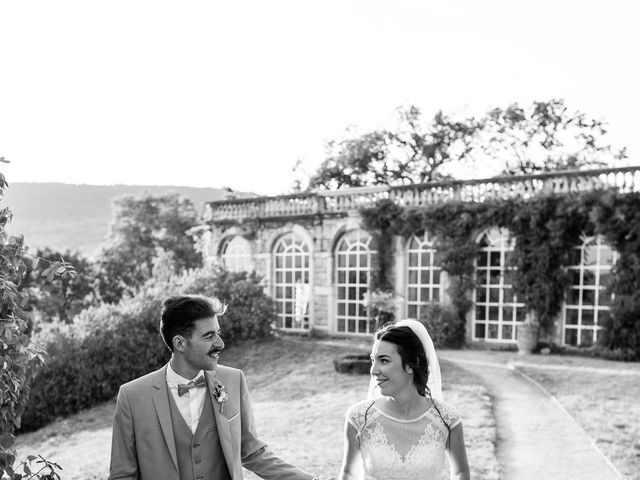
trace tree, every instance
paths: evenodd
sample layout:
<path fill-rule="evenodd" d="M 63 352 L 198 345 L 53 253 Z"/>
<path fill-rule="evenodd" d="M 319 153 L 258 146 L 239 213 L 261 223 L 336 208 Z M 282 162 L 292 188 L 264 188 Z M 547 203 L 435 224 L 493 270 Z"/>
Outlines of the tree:
<path fill-rule="evenodd" d="M 30 456 L 16 467 L 15 463 L 16 457 L 12 446 L 15 440 L 14 433 L 19 426 L 21 417 L 27 404 L 31 382 L 44 362 L 45 352 L 30 341 L 30 324 L 23 309 L 25 298 L 19 287 L 27 269 L 24 260 L 27 249 L 21 236 L 8 236 L 5 230 L 5 226 L 12 216 L 9 208 L 3 208 L 0 212 L 0 364 L 1 368 L 0 373 L 0 478 L 23 478 L 16 470 L 21 470 L 31 478 L 59 478 L 55 472 L 56 465 L 43 459 L 40 470 L 32 473 L 30 464 L 39 457 Z M 48 264 L 43 273 L 49 278 L 73 276 L 74 272 L 71 265 L 61 260 L 52 262 L 41 260 Z M 0 196 L 8 186 L 4 177 L 0 172 Z M 0 162 L 8 163 L 1 157 Z"/>
<path fill-rule="evenodd" d="M 185 232 L 199 223 L 199 215 L 191 200 L 174 192 L 157 195 L 153 195 L 145 192 L 136 196 L 126 195 L 115 199 L 108 246 L 103 250 L 99 262 L 98 289 L 103 302 L 116 302 L 124 295 L 131 294 L 151 276 L 155 257 L 162 251 L 172 252 L 176 270 L 199 267 L 202 263 L 202 257 L 195 247 L 193 239 Z"/>
<path fill-rule="evenodd" d="M 81 310 L 97 303 L 97 296 L 93 287 L 96 276 L 94 264 L 77 252 L 66 251 L 58 252 L 48 248 L 36 250 L 36 258 L 61 258 L 73 265 L 76 273 L 74 277 L 57 277 L 50 281 L 42 274 L 48 267 L 47 263 L 37 261 L 27 265 L 28 269 L 22 284 L 23 291 L 28 292 L 31 307 L 46 321 L 58 320 L 69 324 Z"/>
<path fill-rule="evenodd" d="M 557 170 L 604 167 L 627 157 L 625 148 L 615 149 L 608 141 L 605 121 L 593 118 L 579 111 L 570 111 L 563 99 L 553 99 L 546 101 L 536 101 L 525 107 L 520 107 L 516 102 L 505 108 L 495 108 L 489 111 L 482 120 L 484 128 L 477 142 L 492 164 L 498 166 L 501 174 L 531 174 Z"/>
<path fill-rule="evenodd" d="M 358 136 L 339 141 L 334 140 L 328 143 L 329 156 L 309 179 L 307 188 L 336 189 L 343 187 L 355 187 L 377 185 L 403 185 L 444 180 L 450 177 L 445 168 L 456 164 L 464 159 L 471 151 L 476 133 L 483 126 L 473 118 L 456 119 L 439 111 L 427 125 L 423 124 L 420 111 L 416 106 L 400 107 L 397 111 L 399 119 L 398 127 L 393 130 L 381 129 Z"/>
<path fill-rule="evenodd" d="M 328 143 L 328 156 L 308 179 L 308 188 L 332 189 L 377 185 L 403 185 L 446 180 L 454 177 L 458 166 L 472 167 L 497 174 L 529 174 L 549 171 L 604 166 L 626 157 L 626 149 L 616 149 L 608 141 L 605 121 L 592 118 L 579 111 L 571 112 L 561 98 L 537 102 L 522 108 L 516 103 L 504 108 L 493 108 L 483 115 L 461 119 L 439 112 L 425 125 L 422 120 L 420 110 L 414 106 L 398 108 L 399 122 L 395 129 L 377 130 L 358 136 L 349 136 L 343 140 L 333 140 Z M 299 179 L 293 189 L 301 190 L 304 185 Z"/>

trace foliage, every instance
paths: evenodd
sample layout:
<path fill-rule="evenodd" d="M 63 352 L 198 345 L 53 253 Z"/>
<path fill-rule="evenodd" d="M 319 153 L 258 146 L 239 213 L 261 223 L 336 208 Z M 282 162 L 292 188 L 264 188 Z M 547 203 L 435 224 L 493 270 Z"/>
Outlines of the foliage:
<path fill-rule="evenodd" d="M 465 341 L 465 321 L 459 317 L 454 307 L 449 306 L 438 303 L 428 303 L 422 306 L 421 305 L 419 321 L 425 325 L 436 347 L 443 348 L 459 348 L 463 346 Z"/>
<path fill-rule="evenodd" d="M 399 123 L 396 129 L 381 129 L 339 141 L 331 141 L 328 145 L 329 155 L 309 180 L 308 189 L 319 188 L 331 190 L 347 186 L 354 187 L 385 184 L 398 185 L 428 182 L 442 180 L 449 177 L 443 172 L 443 167 L 461 161 L 469 153 L 474 136 L 481 125 L 472 118 L 458 120 L 439 111 L 426 126 L 422 120 L 420 110 L 414 106 L 398 108 Z"/>
<path fill-rule="evenodd" d="M 67 323 L 82 310 L 96 303 L 97 299 L 93 287 L 95 276 L 92 263 L 78 252 L 58 252 L 48 248 L 37 250 L 35 260 L 27 263 L 27 272 L 21 286 L 23 290 L 29 297 L 29 307 L 45 321 L 60 321 Z M 68 276 L 48 279 L 49 267 L 45 262 L 40 262 L 37 258 L 61 258 L 73 265 L 76 273 L 74 277 Z"/>
<path fill-rule="evenodd" d="M 458 317 L 456 324 L 463 324 L 467 312 L 473 305 L 469 295 L 475 285 L 474 270 L 479 248 L 476 239 L 481 232 L 490 228 L 507 228 L 514 243 L 510 264 L 513 268 L 513 285 L 519 300 L 524 302 L 526 309 L 536 312 L 544 335 L 552 338 L 556 317 L 560 311 L 570 279 L 567 273 L 575 247 L 580 245 L 584 236 L 602 234 L 619 253 L 619 258 L 612 273 L 613 279 L 611 289 L 614 295 L 611 319 L 604 324 L 600 345 L 611 351 L 634 352 L 635 358 L 640 358 L 640 258 L 640 193 L 622 193 L 612 190 L 560 195 L 542 195 L 527 199 L 493 200 L 481 203 L 452 202 L 419 208 L 397 206 L 392 208 L 388 200 L 379 201 L 376 206 L 362 210 L 365 228 L 369 228 L 382 255 L 392 258 L 393 254 L 391 240 L 395 234 L 407 237 L 427 231 L 438 239 L 437 249 L 442 256 L 442 267 L 450 276 L 449 294 Z M 388 272 L 379 272 L 373 279 L 388 278 Z M 380 262 L 378 268 L 387 268 L 388 262 Z M 380 284 L 374 284 L 372 288 L 380 288 Z"/>
<path fill-rule="evenodd" d="M 30 340 L 31 327 L 23 310 L 25 298 L 19 288 L 27 270 L 24 260 L 27 248 L 24 244 L 22 236 L 7 236 L 5 229 L 6 223 L 11 220 L 11 212 L 7 207 L 0 211 L 0 364 L 2 368 L 0 375 L 0 478 L 7 474 L 15 478 L 13 467 L 16 459 L 13 447 L 15 430 L 20 426 L 21 418 L 29 397 L 32 381 L 37 372 L 42 366 L 44 361 L 42 349 Z M 73 277 L 74 273 L 72 265 L 62 261 L 47 262 L 47 276 Z M 0 172 L 0 197 L 8 184 Z M 36 472 L 30 478 L 46 478 Z M 0 161 L 5 162 L 3 157 Z"/>
<path fill-rule="evenodd" d="M 622 196 L 608 196 L 601 198 L 591 213 L 591 219 L 598 225 L 608 241 L 618 253 L 618 260 L 614 270 L 613 281 L 610 289 L 613 293 L 610 318 L 604 329 L 601 344 L 611 351 L 620 351 L 622 356 L 630 351 L 635 353 L 635 360 L 640 359 L 640 193 L 635 192 Z"/>
<path fill-rule="evenodd" d="M 376 323 L 376 328 L 378 328 L 385 324 L 394 321 L 395 311 L 402 298 L 389 291 L 374 290 L 365 292 L 360 303 L 364 306 L 368 308 Z"/>
<path fill-rule="evenodd" d="M 215 295 L 228 303 L 228 312 L 220 318 L 224 342 L 229 343 L 248 338 L 263 338 L 271 334 L 271 326 L 275 319 L 275 304 L 265 293 L 257 276 L 244 273 L 234 273 L 206 268 L 192 271 L 180 275 L 172 273 L 172 267 L 164 268 L 166 262 L 156 261 L 154 270 L 155 276 L 144 285 L 134 297 L 124 299 L 115 304 L 104 304 L 84 310 L 68 325 L 52 325 L 39 334 L 51 357 L 33 383 L 32 398 L 24 415 L 22 428 L 26 431 L 37 429 L 59 417 L 90 407 L 114 397 L 121 384 L 161 367 L 171 354 L 162 341 L 158 329 L 162 303 L 169 294 L 192 294 Z"/>
<path fill-rule="evenodd" d="M 108 245 L 103 251 L 99 262 L 98 289 L 102 300 L 109 303 L 116 302 L 126 295 L 132 295 L 136 289 L 151 277 L 154 259 L 161 251 L 169 251 L 174 253 L 176 271 L 199 267 L 202 262 L 202 257 L 195 247 L 193 239 L 186 232 L 199 223 L 198 213 L 191 200 L 176 193 L 154 194 L 142 193 L 136 196 L 124 195 L 115 200 Z"/>
<path fill-rule="evenodd" d="M 614 148 L 607 137 L 606 122 L 590 117 L 579 111 L 570 111 L 561 98 L 537 101 L 523 107 L 515 103 L 504 108 L 496 107 L 481 115 L 458 118 L 439 111 L 430 122 L 424 123 L 420 110 L 416 106 L 399 107 L 398 112 L 399 121 L 394 128 L 377 130 L 356 136 L 348 129 L 346 139 L 330 141 L 327 146 L 328 155 L 314 173 L 308 176 L 308 189 L 331 189 L 379 185 L 403 185 L 439 181 L 453 178 L 460 167 L 478 166 L 504 174 L 523 174 L 609 165 L 627 157 L 626 150 Z M 302 179 L 297 179 L 294 189 L 301 190 L 304 183 Z"/>
<path fill-rule="evenodd" d="M 606 123 L 602 120 L 589 117 L 581 111 L 570 112 L 563 99 L 551 99 L 547 101 L 535 101 L 530 105 L 522 107 L 515 103 L 505 108 L 495 108 L 489 111 L 482 121 L 484 128 L 479 143 L 490 160 L 501 162 L 502 174 L 527 174 L 551 171 L 603 166 L 627 157 L 625 149 L 616 149 L 606 141 Z"/>
<path fill-rule="evenodd" d="M 62 470 L 62 467 L 58 464 L 48 460 L 41 456 L 29 455 L 26 460 L 20 462 L 17 466 L 7 468 L 5 473 L 9 475 L 8 480 L 31 480 L 35 479 L 46 480 L 60 480 L 60 477 L 57 471 Z M 34 467 L 34 463 L 37 465 Z"/>

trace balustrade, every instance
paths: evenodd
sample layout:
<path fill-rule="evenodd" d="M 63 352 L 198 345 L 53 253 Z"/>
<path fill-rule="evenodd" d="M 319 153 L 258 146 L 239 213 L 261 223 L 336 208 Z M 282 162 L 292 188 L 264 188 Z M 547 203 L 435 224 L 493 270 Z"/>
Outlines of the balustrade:
<path fill-rule="evenodd" d="M 588 191 L 606 188 L 616 188 L 623 192 L 640 191 L 640 167 L 623 167 L 618 168 L 553 172 L 533 175 L 507 176 L 475 180 L 461 180 L 400 186 L 382 186 L 344 189 L 335 191 L 318 191 L 300 194 L 225 200 L 210 202 L 205 206 L 205 221 L 217 222 L 234 221 L 256 218 L 274 218 L 346 212 L 356 210 L 382 199 L 389 199 L 402 206 L 421 206 L 432 205 L 450 201 L 481 202 L 491 199 L 528 198 L 543 193 L 564 193 Z"/>

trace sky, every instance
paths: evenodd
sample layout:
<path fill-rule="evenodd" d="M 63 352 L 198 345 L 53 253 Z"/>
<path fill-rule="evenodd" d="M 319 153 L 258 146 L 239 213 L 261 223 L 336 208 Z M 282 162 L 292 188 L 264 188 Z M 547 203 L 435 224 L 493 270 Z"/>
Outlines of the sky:
<path fill-rule="evenodd" d="M 492 107 L 562 97 L 570 108 L 607 120 L 614 145 L 628 147 L 630 165 L 640 165 L 638 119 L 640 111 L 639 22 L 640 5 L 632 0 L 539 0 L 535 1 L 477 0 L 410 1 L 404 0 L 258 0 L 225 2 L 189 0 L 31 1 L 0 0 L 0 156 L 12 162 L 0 168 L 10 182 L 46 182 L 224 187 L 266 195 L 289 193 L 294 179 L 293 166 L 300 159 L 309 173 L 324 159 L 326 141 L 341 137 L 349 125 L 363 132 L 390 124 L 397 106 L 415 104 L 429 117 L 437 111 L 479 113 Z"/>

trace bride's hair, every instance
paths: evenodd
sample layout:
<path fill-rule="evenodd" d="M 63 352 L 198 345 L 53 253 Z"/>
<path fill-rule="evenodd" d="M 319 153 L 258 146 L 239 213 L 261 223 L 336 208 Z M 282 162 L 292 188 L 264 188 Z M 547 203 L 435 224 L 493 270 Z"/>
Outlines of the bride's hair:
<path fill-rule="evenodd" d="M 429 374 L 427 358 L 421 341 L 409 327 L 403 326 L 398 327 L 391 324 L 387 324 L 377 331 L 375 335 L 376 340 L 382 340 L 394 344 L 401 358 L 403 367 L 408 367 L 412 369 L 413 373 L 413 381 L 417 391 L 422 396 L 431 396 L 430 392 L 427 386 L 428 378 Z"/>
<path fill-rule="evenodd" d="M 413 381 L 417 391 L 421 396 L 425 396 L 431 398 L 433 405 L 450 434 L 450 426 L 444 419 L 436 403 L 433 399 L 427 384 L 429 376 L 428 361 L 423 345 L 420 339 L 409 326 L 397 326 L 393 324 L 386 324 L 375 332 L 375 340 L 385 341 L 394 344 L 402 361 L 403 368 L 407 366 L 411 368 L 413 372 Z M 366 416 L 369 409 L 365 413 L 365 425 L 366 423 Z M 372 403 L 369 408 L 374 404 Z"/>

